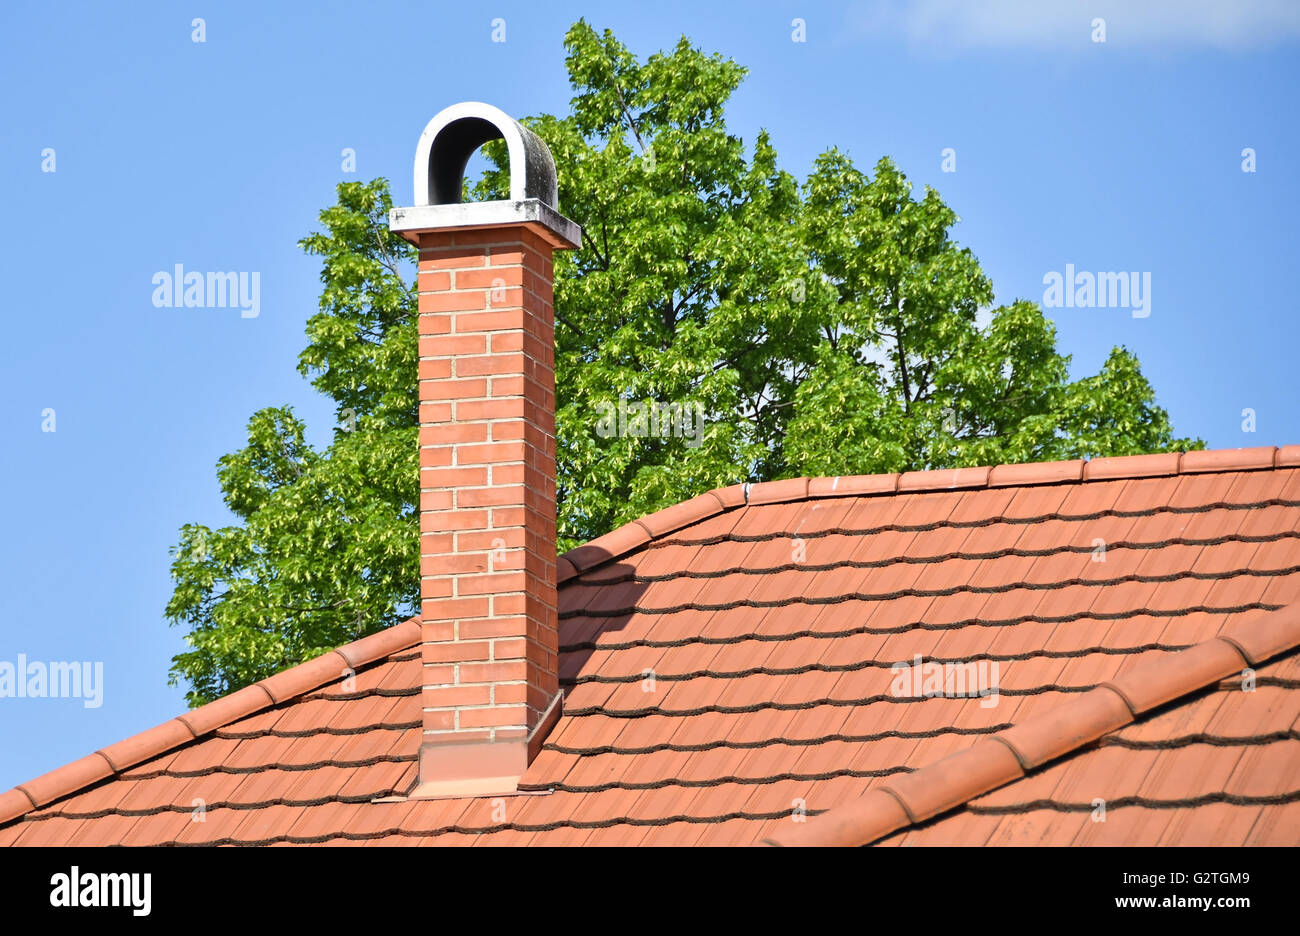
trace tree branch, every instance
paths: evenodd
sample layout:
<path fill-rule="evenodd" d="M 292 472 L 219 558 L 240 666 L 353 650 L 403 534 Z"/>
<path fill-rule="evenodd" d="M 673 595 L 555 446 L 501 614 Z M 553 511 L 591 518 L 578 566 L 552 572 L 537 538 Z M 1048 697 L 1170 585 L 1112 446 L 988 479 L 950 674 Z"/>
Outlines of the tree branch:
<path fill-rule="evenodd" d="M 894 303 L 896 310 L 895 328 L 897 333 L 896 345 L 898 350 L 898 357 L 900 376 L 902 383 L 903 400 L 905 413 L 910 415 L 911 394 L 909 376 L 906 360 L 906 351 L 903 339 L 902 305 Z M 891 290 L 891 304 L 893 294 Z"/>

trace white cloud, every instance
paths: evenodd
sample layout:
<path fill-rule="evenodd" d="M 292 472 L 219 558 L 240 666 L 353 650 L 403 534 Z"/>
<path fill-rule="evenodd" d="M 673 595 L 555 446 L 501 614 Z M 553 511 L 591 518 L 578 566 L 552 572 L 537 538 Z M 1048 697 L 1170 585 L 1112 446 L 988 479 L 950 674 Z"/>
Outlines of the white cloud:
<path fill-rule="evenodd" d="M 867 0 L 850 13 L 851 28 L 857 33 L 887 38 L 902 36 L 915 45 L 949 48 L 1038 48 L 1056 50 L 1073 46 L 1084 49 L 1092 46 L 1093 19 L 1105 19 L 1107 46 L 1203 46 L 1235 50 L 1300 39 L 1300 3 L 1295 0 L 980 0 Z"/>

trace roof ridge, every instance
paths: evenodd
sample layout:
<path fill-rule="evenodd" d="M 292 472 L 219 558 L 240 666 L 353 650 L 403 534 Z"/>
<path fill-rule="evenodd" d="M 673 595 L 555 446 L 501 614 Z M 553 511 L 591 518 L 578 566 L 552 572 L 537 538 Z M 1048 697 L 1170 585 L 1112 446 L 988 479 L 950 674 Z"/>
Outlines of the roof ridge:
<path fill-rule="evenodd" d="M 882 783 L 855 800 L 833 808 L 809 823 L 785 827 L 762 841 L 768 845 L 864 845 L 965 804 L 982 794 L 1016 781 L 1049 762 L 1073 752 L 1162 705 L 1203 688 L 1245 668 L 1256 667 L 1275 656 L 1300 645 L 1300 601 L 1273 612 L 1248 612 L 1229 621 L 1215 637 L 1163 658 L 1140 665 L 1055 708 L 995 734 L 985 736 L 969 748 Z"/>
<path fill-rule="evenodd" d="M 418 616 L 326 652 L 167 721 L 19 785 L 0 795 L 0 825 L 106 778 L 255 713 L 311 691 L 339 677 L 340 671 L 355 670 L 410 647 L 419 642 L 420 624 Z"/>
<path fill-rule="evenodd" d="M 1067 461 L 1002 464 L 994 466 L 927 470 L 884 474 L 788 479 L 765 482 L 736 484 L 713 490 L 640 518 L 560 555 L 557 562 L 557 586 L 682 528 L 741 506 L 779 503 L 847 496 L 868 496 L 1174 476 L 1179 475 L 1300 467 L 1300 445 L 1290 445 L 1101 457 Z"/>

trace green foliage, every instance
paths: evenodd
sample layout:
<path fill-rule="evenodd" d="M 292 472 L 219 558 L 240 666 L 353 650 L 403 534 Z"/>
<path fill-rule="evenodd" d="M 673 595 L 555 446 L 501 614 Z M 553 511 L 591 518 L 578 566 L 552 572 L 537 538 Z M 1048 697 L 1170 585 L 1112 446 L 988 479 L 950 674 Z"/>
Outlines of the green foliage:
<path fill-rule="evenodd" d="M 870 177 L 834 148 L 820 156 L 804 184 L 780 168 L 768 135 L 760 132 L 749 149 L 725 127 L 724 110 L 745 69 L 686 42 L 640 62 L 615 38 L 580 21 L 566 35 L 567 65 L 575 94 L 568 114 L 525 121 L 549 144 L 559 170 L 561 210 L 584 228 L 583 250 L 557 254 L 555 283 L 559 525 L 561 550 L 701 492 L 738 481 L 950 467 L 1197 448 L 1201 442 L 1176 438 L 1133 354 L 1116 347 L 1098 375 L 1071 382 L 1051 324 L 1031 301 L 989 309 L 994 289 L 973 255 L 949 237 L 957 216 L 930 188 L 919 199 L 891 160 L 881 159 Z M 247 448 L 221 459 L 218 474 L 225 500 L 242 523 L 216 531 L 188 525 L 174 554 L 175 591 L 166 614 L 190 626 L 190 650 L 176 657 L 171 678 L 189 682 L 191 703 L 203 702 L 327 649 L 401 620 L 418 602 L 416 334 L 410 246 L 387 232 L 388 188 L 382 181 L 340 184 L 338 204 L 320 214 L 325 229 L 301 244 L 323 260 L 320 312 L 310 319 L 299 369 L 336 402 L 341 426 L 327 450 L 313 451 L 289 409 L 265 409 L 252 417 Z M 602 405 L 619 399 L 700 405 L 708 416 L 702 438 L 605 436 L 596 432 Z M 478 198 L 505 198 L 509 185 L 503 144 L 483 147 L 492 167 L 467 192 Z"/>
<path fill-rule="evenodd" d="M 226 504 L 242 524 L 215 530 L 195 525 L 184 526 L 171 568 L 176 585 L 165 612 L 172 621 L 189 625 L 188 650 L 174 658 L 171 677 L 189 682 L 188 702 L 198 705 L 351 640 L 402 620 L 418 602 L 418 469 L 414 303 L 400 266 L 414 251 L 387 230 L 387 184 L 340 184 L 338 204 L 321 213 L 327 232 L 306 237 L 301 246 L 323 259 L 321 311 L 308 322 L 309 347 L 301 354 L 299 369 L 337 402 L 338 426 L 328 450 L 317 452 L 305 442 L 303 425 L 287 407 L 262 409 L 250 420 L 248 446 L 219 460 L 218 477 Z"/>

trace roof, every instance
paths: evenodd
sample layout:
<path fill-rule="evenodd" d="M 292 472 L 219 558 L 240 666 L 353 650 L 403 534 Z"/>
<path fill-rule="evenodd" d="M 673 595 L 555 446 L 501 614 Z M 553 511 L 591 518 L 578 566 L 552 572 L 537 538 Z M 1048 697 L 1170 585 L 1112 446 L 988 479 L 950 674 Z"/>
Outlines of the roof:
<path fill-rule="evenodd" d="M 1300 844 L 1300 445 L 875 476 L 779 481 L 714 491 L 635 522 L 561 557 L 559 590 L 564 713 L 523 779 L 523 795 L 488 799 L 405 800 L 415 780 L 421 719 L 418 626 L 413 620 L 309 661 L 0 795 L 0 844 L 638 844 L 852 843 L 1177 844 Z M 928 684 L 899 688 L 900 669 L 919 655 L 931 663 L 997 664 L 996 696 L 935 695 Z"/>

